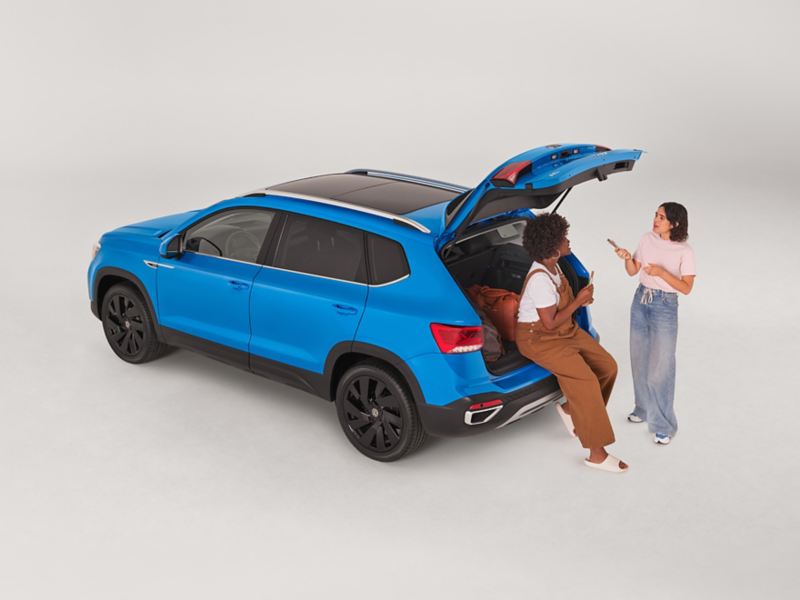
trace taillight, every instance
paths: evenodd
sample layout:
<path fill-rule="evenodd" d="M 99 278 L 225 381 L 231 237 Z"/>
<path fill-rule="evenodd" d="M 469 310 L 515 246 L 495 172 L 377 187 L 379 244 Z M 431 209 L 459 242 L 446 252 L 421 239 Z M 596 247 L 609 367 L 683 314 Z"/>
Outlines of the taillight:
<path fill-rule="evenodd" d="M 432 323 L 430 327 L 434 338 L 441 352 L 446 353 L 460 353 L 476 351 L 481 349 L 483 345 L 483 336 L 482 327 L 478 326 L 454 326 Z"/>

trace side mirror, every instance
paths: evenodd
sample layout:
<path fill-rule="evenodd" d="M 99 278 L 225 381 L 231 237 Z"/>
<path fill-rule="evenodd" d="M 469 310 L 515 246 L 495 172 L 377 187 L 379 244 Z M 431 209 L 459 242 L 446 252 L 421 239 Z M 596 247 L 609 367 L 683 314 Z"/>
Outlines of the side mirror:
<path fill-rule="evenodd" d="M 182 253 L 182 238 L 181 234 L 175 234 L 168 237 L 160 244 L 159 251 L 160 256 L 164 258 L 174 258 L 179 257 Z"/>

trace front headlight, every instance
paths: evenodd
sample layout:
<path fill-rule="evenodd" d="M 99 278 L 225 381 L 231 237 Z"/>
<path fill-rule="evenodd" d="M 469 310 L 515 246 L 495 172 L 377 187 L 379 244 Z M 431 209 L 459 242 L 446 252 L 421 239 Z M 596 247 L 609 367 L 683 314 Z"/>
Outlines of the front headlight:
<path fill-rule="evenodd" d="M 99 251 L 100 251 L 101 247 L 99 240 L 93 245 L 93 247 L 91 253 L 91 259 L 93 260 L 96 256 Z"/>

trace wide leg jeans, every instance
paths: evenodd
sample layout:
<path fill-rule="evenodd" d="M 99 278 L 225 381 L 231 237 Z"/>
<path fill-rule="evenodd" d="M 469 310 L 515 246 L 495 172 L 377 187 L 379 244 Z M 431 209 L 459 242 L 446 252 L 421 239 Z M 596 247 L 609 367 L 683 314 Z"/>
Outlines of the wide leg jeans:
<path fill-rule="evenodd" d="M 635 399 L 634 414 L 647 422 L 651 432 L 673 436 L 678 428 L 673 406 L 675 389 L 678 297 L 676 293 L 653 290 L 640 285 L 636 291 L 631 308 L 630 335 L 630 349 Z"/>

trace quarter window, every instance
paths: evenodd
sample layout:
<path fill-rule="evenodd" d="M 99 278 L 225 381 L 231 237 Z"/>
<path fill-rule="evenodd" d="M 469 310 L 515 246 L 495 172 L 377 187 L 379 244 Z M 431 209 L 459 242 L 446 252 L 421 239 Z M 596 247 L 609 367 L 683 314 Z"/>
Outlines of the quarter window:
<path fill-rule="evenodd" d="M 226 211 L 210 217 L 186 231 L 184 238 L 184 249 L 193 252 L 247 262 L 256 263 L 270 225 L 275 215 L 274 211 L 252 208 Z"/>
<path fill-rule="evenodd" d="M 329 221 L 300 215 L 288 214 L 277 250 L 274 266 L 283 269 L 361 283 L 366 283 L 366 270 L 364 252 L 364 231 Z"/>
<path fill-rule="evenodd" d="M 405 254 L 401 245 L 396 242 L 380 236 L 369 234 L 368 239 L 370 271 L 370 282 L 376 284 L 387 283 L 401 278 L 409 274 L 409 269 Z"/>

